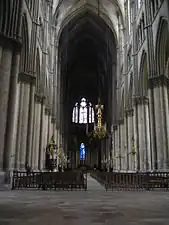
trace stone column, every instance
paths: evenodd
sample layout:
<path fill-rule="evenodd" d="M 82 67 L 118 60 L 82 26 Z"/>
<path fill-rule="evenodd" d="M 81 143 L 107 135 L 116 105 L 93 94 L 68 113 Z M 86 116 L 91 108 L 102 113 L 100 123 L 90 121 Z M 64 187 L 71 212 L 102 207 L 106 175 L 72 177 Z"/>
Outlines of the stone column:
<path fill-rule="evenodd" d="M 168 87 L 169 85 L 166 86 L 166 85 L 163 86 L 164 92 L 164 103 L 165 117 L 164 115 L 165 120 L 166 136 L 165 134 L 166 142 L 165 157 L 164 168 L 165 170 L 169 170 L 169 109 L 168 105 L 169 107 L 169 102 L 168 89 L 169 89 Z"/>
<path fill-rule="evenodd" d="M 56 128 L 56 117 L 53 117 L 52 115 L 52 122 L 51 120 L 52 126 L 52 130 L 53 128 L 52 133 L 54 135 L 54 139 L 56 143 L 56 131 L 57 133 Z"/>
<path fill-rule="evenodd" d="M 18 122 L 17 140 L 16 147 L 16 151 L 15 164 L 17 169 L 21 169 L 23 170 L 25 169 L 26 159 L 27 144 L 28 126 L 28 115 L 29 111 L 30 95 L 30 87 L 32 83 L 33 76 L 24 72 L 20 72 L 19 75 L 18 80 L 19 78 L 20 94 L 20 99 Z"/>
<path fill-rule="evenodd" d="M 48 131 L 49 143 L 53 134 L 52 123 L 51 122 L 52 118 L 51 114 L 51 110 L 49 109 L 48 121 L 49 119 L 48 127 Z"/>
<path fill-rule="evenodd" d="M 149 106 L 149 99 L 144 99 L 144 108 L 145 124 L 145 132 L 146 148 L 146 171 L 150 171 L 152 169 L 151 154 L 152 150 L 151 149 L 151 143 L 150 130 L 151 132 L 150 125 L 150 121 Z"/>
<path fill-rule="evenodd" d="M 61 146 L 60 145 L 60 133 L 58 129 L 57 136 L 57 141 L 58 151 Z M 58 170 L 59 162 L 59 157 L 57 157 L 57 168 Z"/>
<path fill-rule="evenodd" d="M 127 112 L 127 116 L 128 128 L 128 170 L 131 171 L 133 170 L 133 160 L 132 149 L 132 145 L 133 129 L 133 109 L 129 109 Z"/>
<path fill-rule="evenodd" d="M 113 168 L 116 172 L 118 168 L 117 167 L 117 125 L 115 125 L 113 126 L 114 134 L 114 154 L 113 154 L 114 168 Z"/>
<path fill-rule="evenodd" d="M 39 169 L 39 158 L 40 148 L 39 150 L 40 144 L 40 129 L 41 123 L 40 125 L 41 121 L 41 110 L 42 106 L 41 104 L 42 100 L 42 96 L 38 93 L 36 93 L 35 96 L 35 110 L 36 124 L 34 132 L 35 139 L 34 156 L 34 169 L 37 170 Z"/>
<path fill-rule="evenodd" d="M 20 55 L 21 54 L 17 53 L 13 55 L 13 60 L 12 64 L 10 88 L 9 98 L 8 107 L 8 112 L 7 127 L 6 132 L 5 151 L 5 165 L 4 169 L 8 170 L 9 169 L 13 169 L 14 167 L 15 153 L 16 143 L 17 129 L 17 125 L 19 101 L 19 96 L 18 77 L 19 64 L 20 56 Z"/>
<path fill-rule="evenodd" d="M 169 133 L 169 127 L 168 123 L 169 119 L 168 110 L 168 90 L 169 80 L 166 76 L 162 75 L 157 77 L 152 78 L 149 80 L 150 88 L 152 89 L 153 97 L 153 102 L 154 110 L 153 114 L 154 124 L 155 129 L 154 132 L 156 138 L 155 141 L 155 145 L 154 143 L 155 150 L 152 151 L 156 154 L 154 154 L 157 158 L 157 165 L 156 167 L 160 170 L 164 170 L 169 169 L 169 141 L 168 137 Z"/>
<path fill-rule="evenodd" d="M 45 130 L 44 135 L 45 149 L 49 143 L 48 140 L 48 122 L 49 124 L 48 117 L 48 113 L 49 115 L 48 109 L 49 108 L 45 107 Z"/>
<path fill-rule="evenodd" d="M 29 105 L 30 89 L 30 85 L 29 83 L 25 83 L 24 86 L 24 92 L 23 103 L 22 114 L 22 118 L 20 118 L 22 121 L 21 135 L 20 150 L 20 169 L 25 169 L 26 161 L 26 154 L 27 142 L 28 126 L 28 121 Z"/>
<path fill-rule="evenodd" d="M 45 98 L 43 96 L 42 98 L 41 104 L 40 121 L 40 134 L 39 149 L 39 168 L 41 171 L 44 167 L 45 163 L 45 159 L 46 145 L 44 135 L 46 127 L 44 126 L 46 126 L 45 121 L 45 106 L 44 102 Z"/>
<path fill-rule="evenodd" d="M 120 138 L 119 134 L 120 130 L 120 126 L 118 125 L 117 124 L 116 138 L 117 146 L 116 151 L 116 155 L 117 159 L 116 157 L 117 165 L 117 169 L 119 172 L 120 168 L 121 155 L 120 152 L 120 143 L 119 138 Z"/>
<path fill-rule="evenodd" d="M 123 171 L 124 169 L 124 153 L 125 155 L 124 148 L 124 121 L 122 118 L 120 121 L 119 119 L 120 129 L 120 152 L 121 156 L 120 167 L 120 171 Z"/>
<path fill-rule="evenodd" d="M 163 142 L 163 135 L 165 135 L 165 133 L 163 133 L 163 127 L 161 115 L 160 94 L 160 87 L 158 86 L 157 85 L 154 89 L 154 107 L 155 121 L 156 139 L 157 157 L 157 166 L 159 170 L 163 170 L 164 166 L 164 148 L 163 144 L 166 144 L 164 143 Z"/>
<path fill-rule="evenodd" d="M 134 153 L 132 157 L 133 161 L 133 167 L 132 167 L 134 171 L 139 170 L 140 168 L 140 164 L 138 163 L 139 161 L 139 155 L 138 140 L 138 123 L 137 110 L 137 106 L 138 105 L 134 104 L 133 111 L 133 135 L 132 146 L 133 144 L 132 149 L 133 147 L 132 152 L 134 149 L 135 153 L 135 155 Z"/>
<path fill-rule="evenodd" d="M 29 108 L 28 125 L 28 133 L 27 144 L 27 148 L 26 163 L 28 163 L 29 166 L 33 166 L 31 164 L 32 155 L 33 141 L 33 136 L 34 120 L 34 110 L 35 104 L 34 100 L 35 92 L 35 86 L 36 78 L 34 77 L 32 77 L 32 82 L 30 90 L 30 104 Z"/>
<path fill-rule="evenodd" d="M 33 132 L 32 137 L 33 135 L 32 140 L 33 138 L 32 142 L 32 146 L 31 161 L 31 166 L 33 170 L 35 167 L 35 150 L 36 136 L 36 125 L 37 121 L 36 116 L 36 110 L 37 112 L 35 101 L 35 94 L 34 96 L 34 110 L 33 115 L 34 113 L 33 118 Z"/>
<path fill-rule="evenodd" d="M 0 170 L 3 170 L 3 164 L 4 150 L 5 138 L 6 126 L 7 118 L 8 100 L 9 95 L 10 79 L 11 73 L 12 55 L 12 50 L 7 48 L 2 48 L 4 47 L 0 46 L 0 60 L 1 58 L 0 65 L 0 144 Z"/>
<path fill-rule="evenodd" d="M 150 125 L 149 112 L 149 108 L 148 99 L 145 97 L 139 97 L 141 98 L 137 98 L 137 105 L 138 123 L 138 132 L 139 152 L 140 166 L 140 170 L 145 171 L 150 170 L 151 168 L 151 151 L 150 132 Z"/>
<path fill-rule="evenodd" d="M 24 84 L 20 79 L 19 81 L 19 85 L 18 83 L 19 89 L 19 98 L 18 115 L 17 124 L 18 122 L 17 135 L 16 145 L 15 156 L 15 169 L 19 170 L 20 166 L 20 150 L 21 144 L 20 146 L 21 141 L 22 125 L 22 111 L 23 107 L 24 93 Z"/>
<path fill-rule="evenodd" d="M 126 114 L 125 112 L 124 121 L 124 170 L 126 171 L 128 168 L 128 142 L 127 144 L 128 138 L 128 133 L 127 118 Z"/>
<path fill-rule="evenodd" d="M 141 100 L 139 101 L 138 102 L 137 108 L 138 112 L 137 110 L 138 116 L 138 132 L 139 144 L 139 148 L 140 164 L 140 170 L 143 171 L 144 171 L 145 167 L 145 149 L 146 151 L 145 146 L 145 141 L 144 132 L 145 134 L 144 127 L 144 110 L 143 106 L 141 102 Z"/>
<path fill-rule="evenodd" d="M 121 161 L 122 157 L 121 152 L 121 125 L 118 120 L 119 125 L 118 123 L 117 130 L 117 134 L 118 132 L 117 139 L 117 147 L 118 145 L 117 150 L 117 155 L 116 153 L 117 159 L 117 170 L 120 171 L 121 165 Z"/>
<path fill-rule="evenodd" d="M 46 162 L 46 148 L 49 143 L 48 142 L 48 110 L 44 104 L 44 119 L 43 117 L 44 121 L 44 130 L 43 134 L 44 144 L 44 165 L 47 165 L 45 164 Z"/>
<path fill-rule="evenodd" d="M 152 168 L 150 169 L 155 170 L 157 169 L 157 159 L 156 142 L 155 126 L 154 113 L 154 93 L 153 88 L 149 88 L 148 91 L 149 104 L 150 120 L 150 131 L 151 137 L 150 135 L 151 145 L 151 162 Z"/>

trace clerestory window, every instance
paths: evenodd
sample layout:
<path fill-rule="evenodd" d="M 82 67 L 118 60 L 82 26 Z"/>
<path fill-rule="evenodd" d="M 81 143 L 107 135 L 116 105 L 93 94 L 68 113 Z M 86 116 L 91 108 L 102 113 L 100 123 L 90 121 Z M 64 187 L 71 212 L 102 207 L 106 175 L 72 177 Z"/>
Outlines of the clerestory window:
<path fill-rule="evenodd" d="M 94 123 L 94 110 L 91 103 L 86 100 L 86 98 L 82 98 L 79 104 L 77 101 L 75 105 L 74 105 L 72 117 L 72 122 L 74 123 L 85 124 L 90 123 Z"/>

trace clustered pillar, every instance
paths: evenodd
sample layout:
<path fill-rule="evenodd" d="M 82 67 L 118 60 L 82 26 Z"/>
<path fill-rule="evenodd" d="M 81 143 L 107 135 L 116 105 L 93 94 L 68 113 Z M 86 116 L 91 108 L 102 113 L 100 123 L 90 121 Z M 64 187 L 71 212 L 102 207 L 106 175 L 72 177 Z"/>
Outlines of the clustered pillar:
<path fill-rule="evenodd" d="M 150 107 L 149 100 L 144 97 L 136 97 L 133 102 L 133 108 L 127 109 L 125 111 L 124 119 L 119 120 L 117 125 L 115 127 L 113 137 L 114 138 L 113 145 L 113 162 L 114 160 L 113 169 L 116 171 L 126 171 L 130 172 L 138 170 L 141 171 L 148 171 L 152 170 L 152 155 L 151 142 L 150 111 Z"/>
<path fill-rule="evenodd" d="M 151 135 L 151 143 L 154 149 L 150 152 L 151 156 L 151 160 L 153 169 L 164 170 L 166 170 L 165 171 L 169 169 L 169 142 L 168 138 L 169 134 L 169 113 L 168 104 L 169 106 L 168 97 L 168 88 L 169 82 L 168 78 L 163 75 L 161 75 L 161 76 L 149 79 L 149 84 L 150 88 L 149 93 L 150 109 Z M 151 112 L 153 111 L 154 113 Z"/>

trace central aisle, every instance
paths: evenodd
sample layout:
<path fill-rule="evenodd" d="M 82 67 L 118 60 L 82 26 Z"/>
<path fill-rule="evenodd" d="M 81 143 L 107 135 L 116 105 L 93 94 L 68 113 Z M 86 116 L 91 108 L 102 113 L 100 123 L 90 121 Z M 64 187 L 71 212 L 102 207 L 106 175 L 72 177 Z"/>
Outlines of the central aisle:
<path fill-rule="evenodd" d="M 89 191 L 94 190 L 105 190 L 103 186 L 90 176 L 90 174 L 88 174 L 87 177 L 87 188 Z"/>
<path fill-rule="evenodd" d="M 110 191 L 106 192 L 100 184 L 88 175 L 88 191 L 11 191 L 6 191 L 0 192 L 0 225 L 38 225 L 36 224 L 45 225 L 169 225 L 169 192 L 115 192 Z"/>

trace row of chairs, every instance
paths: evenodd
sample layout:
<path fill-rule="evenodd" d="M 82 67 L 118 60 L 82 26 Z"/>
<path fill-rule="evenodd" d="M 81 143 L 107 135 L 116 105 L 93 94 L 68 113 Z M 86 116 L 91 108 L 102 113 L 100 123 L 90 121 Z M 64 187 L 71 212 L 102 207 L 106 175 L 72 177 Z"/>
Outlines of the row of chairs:
<path fill-rule="evenodd" d="M 152 190 L 161 189 L 168 190 L 169 186 L 169 173 L 167 172 L 153 172 L 139 173 L 135 173 L 107 172 L 93 172 L 91 175 L 99 182 L 104 186 L 106 190 L 110 189 L 115 190 Z"/>
<path fill-rule="evenodd" d="M 31 189 L 52 190 L 87 190 L 87 175 L 81 172 L 33 172 L 29 173 L 16 171 L 13 174 L 12 190 L 13 189 Z"/>

